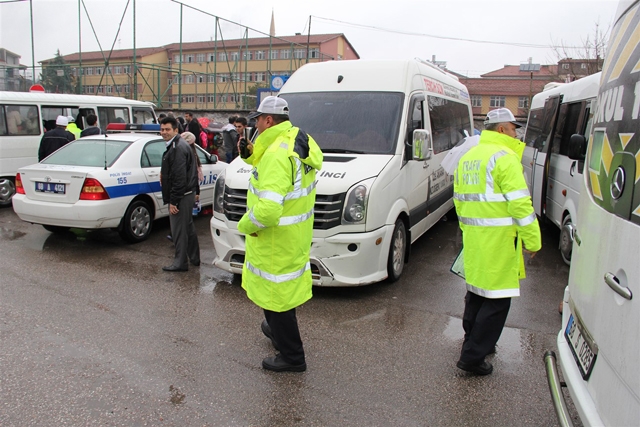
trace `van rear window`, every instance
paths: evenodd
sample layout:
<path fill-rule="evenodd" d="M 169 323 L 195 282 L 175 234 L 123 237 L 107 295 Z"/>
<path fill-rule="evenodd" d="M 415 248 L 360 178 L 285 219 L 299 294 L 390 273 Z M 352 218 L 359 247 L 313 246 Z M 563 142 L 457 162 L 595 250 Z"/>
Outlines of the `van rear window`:
<path fill-rule="evenodd" d="M 323 151 L 327 152 L 345 150 L 366 154 L 387 154 L 394 153 L 398 135 L 404 95 L 400 93 L 386 92 L 320 92 L 316 93 L 289 93 L 281 96 L 288 101 L 292 125 L 299 127 L 314 138 Z"/>

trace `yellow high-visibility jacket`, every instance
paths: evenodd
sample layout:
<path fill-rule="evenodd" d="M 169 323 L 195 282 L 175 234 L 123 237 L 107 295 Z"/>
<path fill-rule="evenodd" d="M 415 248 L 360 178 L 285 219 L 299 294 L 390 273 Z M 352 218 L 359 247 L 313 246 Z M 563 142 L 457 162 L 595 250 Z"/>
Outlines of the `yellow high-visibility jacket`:
<path fill-rule="evenodd" d="M 242 286 L 255 304 L 267 310 L 282 312 L 297 307 L 312 297 L 312 283 L 309 259 L 313 231 L 316 171 L 322 167 L 323 154 L 313 138 L 292 125 L 288 120 L 267 129 L 256 138 L 252 156 L 243 160 L 253 166 L 247 198 L 247 211 L 238 224 L 238 230 L 246 235 L 246 251 L 242 277 Z"/>
<path fill-rule="evenodd" d="M 463 236 L 464 268 L 468 291 L 487 298 L 502 298 L 519 296 L 519 279 L 525 277 L 522 242 L 528 250 L 537 251 L 541 248 L 541 237 L 538 223 L 524 177 L 521 159 L 525 144 L 505 134 L 484 130 L 480 137 L 479 144 L 468 151 L 460 160 L 454 175 L 454 202 Z"/>
<path fill-rule="evenodd" d="M 80 137 L 81 131 L 74 122 L 72 122 L 67 125 L 66 130 L 70 132 L 74 135 L 76 139 L 79 139 Z"/>

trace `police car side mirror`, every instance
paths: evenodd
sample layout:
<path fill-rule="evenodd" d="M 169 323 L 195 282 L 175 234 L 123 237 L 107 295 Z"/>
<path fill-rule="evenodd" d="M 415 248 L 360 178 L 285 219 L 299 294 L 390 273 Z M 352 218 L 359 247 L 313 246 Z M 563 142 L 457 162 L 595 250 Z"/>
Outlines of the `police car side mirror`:
<path fill-rule="evenodd" d="M 585 159 L 586 151 L 586 139 L 583 135 L 577 134 L 573 134 L 570 138 L 569 142 L 568 153 L 568 157 L 573 160 L 578 160 L 580 161 Z"/>
<path fill-rule="evenodd" d="M 422 129 L 417 129 L 413 131 L 412 146 L 412 156 L 413 160 L 423 160 L 430 159 L 432 155 L 433 151 L 432 139 L 429 131 Z"/>

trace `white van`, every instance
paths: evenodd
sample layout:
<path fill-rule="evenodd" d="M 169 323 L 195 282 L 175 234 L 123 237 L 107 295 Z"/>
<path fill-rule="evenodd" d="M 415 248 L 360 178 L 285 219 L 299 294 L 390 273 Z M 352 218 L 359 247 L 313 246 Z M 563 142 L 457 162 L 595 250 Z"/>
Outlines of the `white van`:
<path fill-rule="evenodd" d="M 156 123 L 157 120 L 152 103 L 126 99 L 121 97 L 57 94 L 33 92 L 28 93 L 18 92 L 0 92 L 0 206 L 9 206 L 15 191 L 15 178 L 18 168 L 38 162 L 38 150 L 41 139 L 45 132 L 54 128 L 56 117 L 60 115 L 75 117 L 78 128 L 83 129 L 87 126 L 86 117 L 91 113 L 98 117 L 98 125 L 104 131 L 109 123 Z"/>
<path fill-rule="evenodd" d="M 586 140 L 591 131 L 592 121 L 601 73 L 597 73 L 567 84 L 551 83 L 546 86 L 544 91 L 534 96 L 532 100 L 524 141 L 526 145 L 522 161 L 534 208 L 539 217 L 548 219 L 561 230 L 560 251 L 564 261 L 570 265 L 574 225 L 577 221 L 577 209 L 584 162 L 584 152 L 579 154 L 579 158 L 573 159 L 569 157 L 569 145 L 571 138 L 577 135 Z"/>
<path fill-rule="evenodd" d="M 557 340 L 559 361 L 565 380 L 582 422 L 586 426 L 640 426 L 640 116 L 640 74 L 637 69 L 640 61 L 640 1 L 620 1 L 603 70 L 591 135 L 589 141 L 581 190 L 569 283 L 565 293 L 561 328 Z M 561 425 L 571 425 L 563 402 L 552 351 L 545 355 L 549 384 Z M 570 147 L 571 151 L 580 152 L 580 140 L 577 147 Z"/>
<path fill-rule="evenodd" d="M 323 168 L 317 174 L 314 232 L 310 259 L 314 286 L 358 286 L 382 281 L 388 277 L 392 282 L 399 278 L 408 259 L 411 244 L 453 208 L 453 183 L 440 164 L 447 152 L 472 131 L 471 105 L 467 89 L 453 76 L 421 60 L 399 61 L 336 61 L 304 65 L 290 77 L 279 94 L 289 103 L 291 122 L 311 135 L 324 152 Z M 244 236 L 237 231 L 237 223 L 246 210 L 246 195 L 251 167 L 238 158 L 217 178 L 211 231 L 216 251 L 215 266 L 234 273 L 241 273 L 244 259 Z"/>

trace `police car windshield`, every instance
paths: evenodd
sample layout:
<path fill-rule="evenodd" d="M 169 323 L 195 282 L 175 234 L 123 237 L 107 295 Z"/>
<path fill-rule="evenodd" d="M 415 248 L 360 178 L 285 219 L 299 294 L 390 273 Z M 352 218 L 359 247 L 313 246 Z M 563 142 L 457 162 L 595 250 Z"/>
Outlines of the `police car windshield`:
<path fill-rule="evenodd" d="M 336 153 L 341 152 L 371 154 L 390 154 L 395 152 L 395 145 L 397 141 L 402 108 L 403 94 L 390 92 L 320 92 L 318 93 L 290 93 L 281 95 L 289 103 L 290 119 L 293 125 L 299 127 L 314 138 L 323 151 Z"/>
<path fill-rule="evenodd" d="M 40 163 L 47 164 L 98 167 L 111 166 L 131 143 L 131 142 L 120 141 L 107 138 L 98 140 L 86 139 L 77 140 L 66 145 L 45 159 Z"/>

